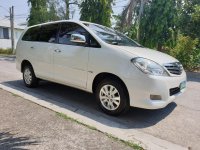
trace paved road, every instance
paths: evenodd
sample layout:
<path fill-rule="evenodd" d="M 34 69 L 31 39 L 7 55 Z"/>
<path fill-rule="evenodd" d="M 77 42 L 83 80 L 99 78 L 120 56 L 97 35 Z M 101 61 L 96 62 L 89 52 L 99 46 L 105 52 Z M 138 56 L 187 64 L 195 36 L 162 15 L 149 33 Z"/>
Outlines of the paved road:
<path fill-rule="evenodd" d="M 39 87 L 35 89 L 27 89 L 23 84 L 20 71 L 19 73 L 15 68 L 15 64 L 14 59 L 0 59 L 0 83 L 8 86 L 20 88 L 22 91 L 25 90 L 34 93 L 56 100 L 60 102 L 77 108 L 84 111 L 92 113 L 99 117 L 104 117 L 115 122 L 119 123 L 128 130 L 129 129 L 137 129 L 137 130 L 174 143 L 187 147 L 194 149 L 199 149 L 200 137 L 200 73 L 189 73 L 188 78 L 187 91 L 181 96 L 173 102 L 163 109 L 155 110 L 148 110 L 133 108 L 126 114 L 119 117 L 111 117 L 106 115 L 100 111 L 95 102 L 93 95 L 76 89 L 61 85 L 53 83 L 47 82 L 41 82 Z"/>
<path fill-rule="evenodd" d="M 1 96 L 0 105 L 0 149 L 3 150 L 18 149 L 53 150 L 95 150 L 103 150 L 101 149 L 112 150 L 120 149 L 127 150 L 131 150 L 132 148 L 119 141 L 115 141 L 114 139 L 108 137 L 102 133 L 88 128 L 84 126 L 70 120 L 66 120 L 57 115 L 56 113 L 50 110 L 33 103 L 22 98 L 0 89 L 0 98 Z"/>

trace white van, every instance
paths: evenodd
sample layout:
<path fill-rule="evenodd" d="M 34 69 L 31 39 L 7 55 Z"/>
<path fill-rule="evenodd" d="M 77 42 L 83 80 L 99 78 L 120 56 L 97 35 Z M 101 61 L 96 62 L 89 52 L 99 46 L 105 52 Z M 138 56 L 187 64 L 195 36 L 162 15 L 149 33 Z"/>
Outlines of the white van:
<path fill-rule="evenodd" d="M 175 99 L 175 97 L 179 95 L 185 91 L 186 83 L 186 74 L 181 64 L 174 58 L 166 54 L 153 50 L 145 48 L 122 34 L 107 27 L 93 23 L 78 21 L 72 21 L 62 20 L 64 21 L 59 21 L 41 24 L 29 27 L 25 30 L 18 42 L 16 50 L 16 61 L 17 69 L 23 73 L 23 78 L 24 82 L 27 87 L 36 87 L 38 84 L 38 79 L 46 80 L 62 84 L 95 93 L 98 102 L 104 112 L 111 115 L 117 115 L 127 110 L 131 106 L 148 109 L 154 109 L 163 108 Z"/>

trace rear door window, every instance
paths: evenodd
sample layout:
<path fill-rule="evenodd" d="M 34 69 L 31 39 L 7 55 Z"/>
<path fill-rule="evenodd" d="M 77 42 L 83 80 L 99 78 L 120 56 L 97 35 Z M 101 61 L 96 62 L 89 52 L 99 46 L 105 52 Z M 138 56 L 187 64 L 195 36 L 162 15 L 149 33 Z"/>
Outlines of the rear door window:
<path fill-rule="evenodd" d="M 41 27 L 39 39 L 40 42 L 44 42 L 55 43 L 56 41 L 58 26 L 57 22 L 56 24 L 42 25 Z"/>

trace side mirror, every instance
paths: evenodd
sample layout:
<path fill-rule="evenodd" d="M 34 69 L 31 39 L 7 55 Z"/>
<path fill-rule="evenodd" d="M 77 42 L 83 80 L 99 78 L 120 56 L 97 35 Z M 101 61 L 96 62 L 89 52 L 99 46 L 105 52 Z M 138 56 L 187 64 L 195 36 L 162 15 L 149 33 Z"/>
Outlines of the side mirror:
<path fill-rule="evenodd" d="M 86 37 L 84 35 L 76 34 L 72 34 L 70 40 L 71 42 L 78 43 L 82 43 L 82 44 L 86 43 Z"/>

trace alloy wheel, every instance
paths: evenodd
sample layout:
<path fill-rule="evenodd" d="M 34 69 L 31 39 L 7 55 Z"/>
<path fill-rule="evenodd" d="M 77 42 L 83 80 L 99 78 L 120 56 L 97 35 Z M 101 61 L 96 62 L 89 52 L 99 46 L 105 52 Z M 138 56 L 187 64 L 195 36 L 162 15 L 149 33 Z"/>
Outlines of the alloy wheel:
<path fill-rule="evenodd" d="M 110 110 L 116 110 L 120 105 L 120 100 L 121 102 L 119 91 L 112 85 L 106 85 L 102 86 L 102 87 L 100 91 L 99 96 L 101 103 L 105 109 Z"/>
<path fill-rule="evenodd" d="M 32 81 L 32 74 L 29 68 L 26 68 L 24 71 L 24 79 L 26 83 L 26 84 L 30 85 Z"/>

